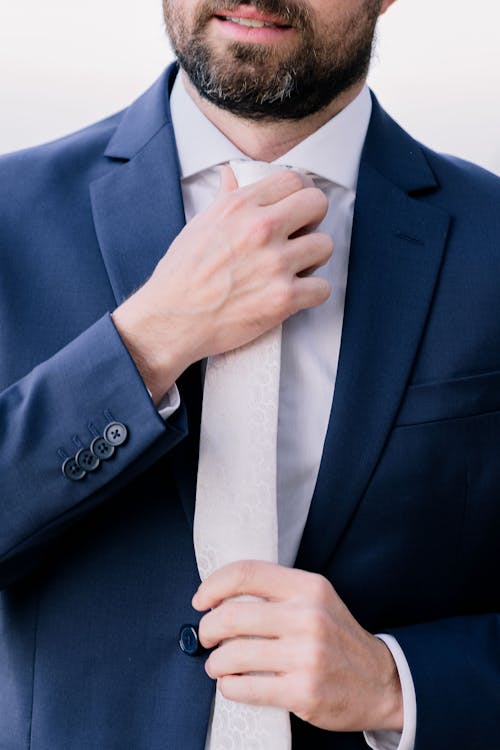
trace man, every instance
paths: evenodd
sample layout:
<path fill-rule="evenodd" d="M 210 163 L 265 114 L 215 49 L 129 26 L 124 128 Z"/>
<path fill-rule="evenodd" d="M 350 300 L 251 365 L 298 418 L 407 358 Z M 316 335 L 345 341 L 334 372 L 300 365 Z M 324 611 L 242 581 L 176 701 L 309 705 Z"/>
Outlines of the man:
<path fill-rule="evenodd" d="M 165 1 L 165 21 L 179 61 L 130 109 L 62 141 L 1 159 L 1 522 L 0 748 L 7 750 L 210 748 L 214 686 L 236 704 L 275 706 L 291 713 L 293 748 L 401 747 L 421 749 L 494 747 L 500 730 L 498 589 L 491 574 L 498 567 L 500 382 L 498 179 L 472 166 L 431 152 L 407 136 L 369 96 L 365 83 L 376 19 L 394 0 L 260 0 L 252 4 L 210 0 Z M 278 481 L 280 564 L 244 560 L 218 569 L 201 584 L 192 545 L 204 360 L 254 341 L 283 322 Z M 291 166 L 241 189 L 227 162 L 239 157 Z M 253 730 L 242 728 L 239 747 L 255 747 Z M 241 593 L 261 600 L 233 602 Z M 311 188 L 299 172 L 314 173 Z"/>

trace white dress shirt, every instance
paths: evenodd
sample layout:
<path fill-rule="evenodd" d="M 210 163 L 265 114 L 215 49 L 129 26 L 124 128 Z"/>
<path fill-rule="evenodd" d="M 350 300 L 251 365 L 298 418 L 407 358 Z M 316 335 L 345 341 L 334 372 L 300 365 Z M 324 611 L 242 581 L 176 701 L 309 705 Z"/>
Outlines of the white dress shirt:
<path fill-rule="evenodd" d="M 340 347 L 355 197 L 361 154 L 371 114 L 371 100 L 368 88 L 364 87 L 354 101 L 335 117 L 275 162 L 314 173 L 316 186 L 323 190 L 329 201 L 328 212 L 318 230 L 329 234 L 334 240 L 334 253 L 329 262 L 315 273 L 327 279 L 333 288 L 329 299 L 319 307 L 300 311 L 284 322 L 283 327 L 278 429 L 277 479 L 278 487 L 279 562 L 293 567 L 307 517 L 317 478 L 332 404 Z M 170 99 L 172 118 L 179 159 L 182 191 L 186 221 L 209 206 L 217 193 L 220 181 L 220 165 L 232 159 L 248 159 L 204 115 L 185 90 L 181 75 L 177 75 Z M 391 651 L 395 659 L 403 689 L 404 731 L 364 733 L 368 745 L 376 750 L 413 750 L 416 722 L 416 703 L 414 687 L 407 661 L 398 643 L 392 636 L 380 635 Z M 167 395 L 167 402 L 161 404 L 160 414 L 166 419 L 179 403 L 175 387 Z"/>

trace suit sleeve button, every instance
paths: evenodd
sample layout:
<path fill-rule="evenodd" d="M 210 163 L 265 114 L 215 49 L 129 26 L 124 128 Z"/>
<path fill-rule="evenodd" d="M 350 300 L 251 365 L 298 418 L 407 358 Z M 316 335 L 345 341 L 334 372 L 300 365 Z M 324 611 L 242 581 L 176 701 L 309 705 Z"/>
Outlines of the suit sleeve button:
<path fill-rule="evenodd" d="M 86 471 L 79 466 L 74 456 L 66 459 L 62 465 L 62 471 L 65 477 L 73 481 L 78 481 L 82 479 L 86 476 Z"/>
<path fill-rule="evenodd" d="M 178 642 L 181 650 L 186 654 L 190 656 L 196 655 L 199 649 L 199 642 L 197 630 L 193 625 L 183 625 L 180 630 Z"/>
<path fill-rule="evenodd" d="M 99 458 L 88 448 L 85 448 L 78 451 L 75 457 L 76 462 L 80 468 L 88 472 L 92 472 L 96 470 L 99 466 L 100 462 Z"/>
<path fill-rule="evenodd" d="M 94 456 L 100 460 L 108 460 L 114 455 L 115 451 L 115 447 L 107 442 L 105 438 L 101 436 L 97 436 L 92 442 L 90 446 L 90 449 Z"/>
<path fill-rule="evenodd" d="M 116 447 L 122 445 L 126 440 L 128 436 L 128 431 L 125 425 L 120 422 L 115 421 L 109 423 L 105 428 L 103 433 L 104 437 L 109 444 Z"/>

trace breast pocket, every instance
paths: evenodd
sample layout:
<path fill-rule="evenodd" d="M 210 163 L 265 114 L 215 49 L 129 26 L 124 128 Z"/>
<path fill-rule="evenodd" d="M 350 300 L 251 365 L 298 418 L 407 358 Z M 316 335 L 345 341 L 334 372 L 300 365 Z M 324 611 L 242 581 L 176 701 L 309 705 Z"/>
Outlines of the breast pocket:
<path fill-rule="evenodd" d="M 451 419 L 457 419 L 495 412 L 500 410 L 500 371 L 495 371 L 482 374 L 436 382 L 413 385 L 408 388 L 403 402 L 397 417 L 395 426 L 407 426 Z"/>

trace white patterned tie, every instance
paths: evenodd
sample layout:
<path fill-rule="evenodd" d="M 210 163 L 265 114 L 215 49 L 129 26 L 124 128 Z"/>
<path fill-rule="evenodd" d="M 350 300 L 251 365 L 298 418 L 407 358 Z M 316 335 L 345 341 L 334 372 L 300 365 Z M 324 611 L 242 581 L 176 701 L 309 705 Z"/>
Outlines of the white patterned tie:
<path fill-rule="evenodd" d="M 208 359 L 204 385 L 194 531 L 194 543 L 198 567 L 202 580 L 224 564 L 238 560 L 249 559 L 278 562 L 277 489 L 276 471 L 279 388 L 281 349 L 281 325 L 243 347 Z M 283 709 L 265 706 L 255 706 L 229 701 L 216 690 L 212 718 L 207 737 L 206 750 L 287 750 L 292 747 L 289 713 Z M 241 161 L 230 163 L 241 188 L 284 168 L 263 162 Z"/>

